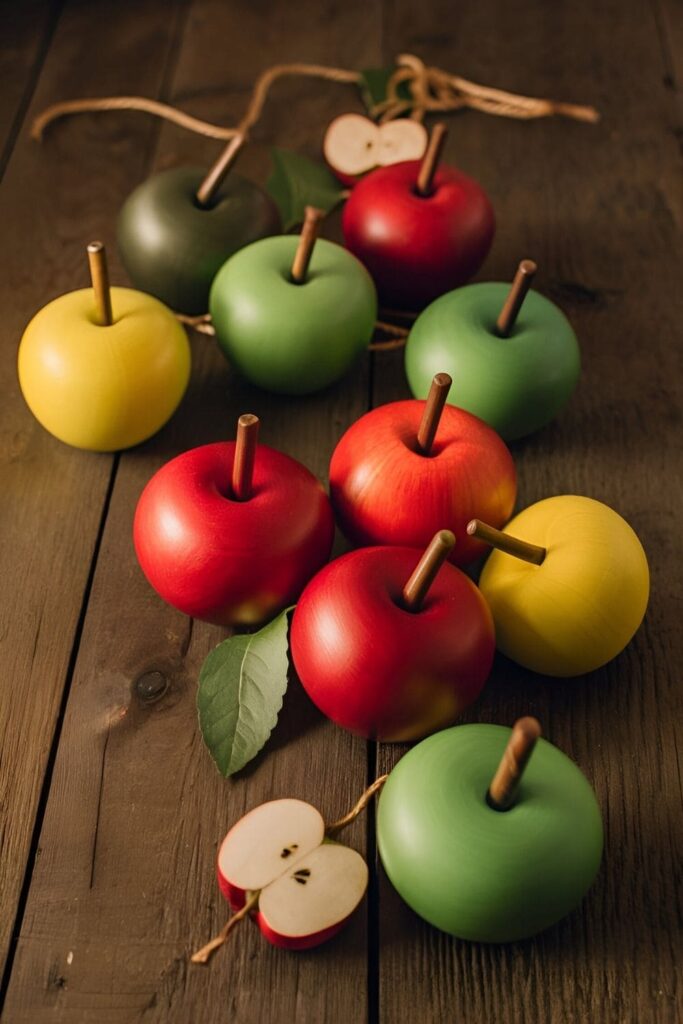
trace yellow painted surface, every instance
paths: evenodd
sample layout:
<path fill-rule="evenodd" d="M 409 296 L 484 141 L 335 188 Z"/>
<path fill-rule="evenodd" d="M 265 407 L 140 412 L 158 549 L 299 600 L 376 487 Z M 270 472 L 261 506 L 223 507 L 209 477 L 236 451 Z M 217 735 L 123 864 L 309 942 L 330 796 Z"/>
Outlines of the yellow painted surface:
<path fill-rule="evenodd" d="M 574 676 L 592 671 L 617 656 L 630 641 L 644 617 L 649 595 L 649 574 L 646 556 L 638 537 L 622 517 L 601 502 L 578 496 L 557 496 L 540 501 L 521 512 L 505 527 L 505 532 L 548 549 L 543 565 L 536 566 L 494 549 L 483 570 L 479 584 L 495 619 L 497 645 L 505 655 L 533 671 L 554 676 Z"/>
<path fill-rule="evenodd" d="M 186 333 L 170 311 L 156 299 L 131 289 L 113 287 L 111 293 L 114 323 L 104 328 L 97 323 L 92 289 L 85 289 L 63 295 L 40 310 L 27 327 L 19 347 L 18 369 L 21 388 L 28 405 L 44 428 L 69 445 L 97 451 L 112 451 L 130 447 L 150 437 L 166 423 L 177 407 L 187 387 L 190 370 L 190 350 Z"/>

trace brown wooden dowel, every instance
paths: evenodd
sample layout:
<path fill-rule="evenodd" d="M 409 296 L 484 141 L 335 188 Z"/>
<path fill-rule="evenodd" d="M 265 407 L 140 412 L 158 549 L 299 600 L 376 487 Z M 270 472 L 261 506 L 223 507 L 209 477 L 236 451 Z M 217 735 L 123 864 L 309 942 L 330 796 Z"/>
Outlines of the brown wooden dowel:
<path fill-rule="evenodd" d="M 441 530 L 435 535 L 403 589 L 402 594 L 404 606 L 412 612 L 419 612 L 429 590 L 439 571 L 455 544 L 455 536 L 450 530 Z"/>
<path fill-rule="evenodd" d="M 417 439 L 420 450 L 425 455 L 430 455 L 442 413 L 452 382 L 451 376 L 446 373 L 438 373 L 433 378 L 420 425 L 418 430 Z"/>
<path fill-rule="evenodd" d="M 95 241 L 88 244 L 87 251 L 91 278 L 95 299 L 98 320 L 101 326 L 109 326 L 113 324 L 113 319 L 110 288 L 105 246 L 101 241 Z"/>
<path fill-rule="evenodd" d="M 251 497 L 253 473 L 259 430 L 259 418 L 252 414 L 243 414 L 238 419 L 236 443 L 232 475 L 232 494 L 237 501 L 246 501 Z"/>
<path fill-rule="evenodd" d="M 514 724 L 509 740 L 488 791 L 487 801 L 492 808 L 499 811 L 507 810 L 512 806 L 524 771 L 528 763 L 537 741 L 541 735 L 541 725 L 534 717 L 523 717 Z"/>
<path fill-rule="evenodd" d="M 197 190 L 196 199 L 200 206 L 208 207 L 231 168 L 235 163 L 245 141 L 245 136 L 241 133 L 236 135 L 230 140 L 218 159 L 209 170 Z"/>
<path fill-rule="evenodd" d="M 417 194 L 423 197 L 427 197 L 433 193 L 433 181 L 448 134 L 448 129 L 444 123 L 437 123 L 433 128 L 419 169 L 416 187 Z"/>
<path fill-rule="evenodd" d="M 542 547 L 509 535 L 478 520 L 474 519 L 467 524 L 467 534 L 481 540 L 499 550 L 536 565 L 541 565 L 547 555 L 547 549 Z"/>
<path fill-rule="evenodd" d="M 496 323 L 497 333 L 502 337 L 507 337 L 515 323 L 525 298 L 530 288 L 538 267 L 534 261 L 526 259 L 520 262 L 514 280 Z"/>
<path fill-rule="evenodd" d="M 323 211 L 312 206 L 305 206 L 305 217 L 291 269 L 291 278 L 294 283 L 301 284 L 305 282 L 310 261 L 324 215 Z"/>

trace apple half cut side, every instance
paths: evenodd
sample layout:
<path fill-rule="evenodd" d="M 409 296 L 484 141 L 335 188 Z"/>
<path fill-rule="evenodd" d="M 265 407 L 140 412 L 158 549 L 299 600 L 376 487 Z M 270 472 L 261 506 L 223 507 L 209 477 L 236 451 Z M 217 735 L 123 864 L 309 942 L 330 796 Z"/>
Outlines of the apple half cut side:
<path fill-rule="evenodd" d="M 247 892 L 260 890 L 284 873 L 303 856 L 307 856 L 324 841 L 325 824 L 319 811 L 308 803 L 295 799 L 281 799 L 268 802 L 257 807 L 240 819 L 227 834 L 220 847 L 217 860 L 217 875 L 219 887 L 233 910 L 240 910 L 246 902 Z"/>
<path fill-rule="evenodd" d="M 425 152 L 428 138 L 426 130 L 420 122 L 407 119 L 394 120 L 378 125 L 368 118 L 354 113 L 342 115 L 333 120 L 328 127 L 323 142 L 323 155 L 332 172 L 348 187 L 353 187 L 364 174 L 378 166 L 384 166 L 407 160 L 419 160 Z"/>
<path fill-rule="evenodd" d="M 266 887 L 261 892 L 256 916 L 261 932 L 273 944 L 282 948 L 301 950 L 320 944 L 335 935 L 343 926 L 363 898 L 368 884 L 368 867 L 359 853 L 345 846 L 330 842 L 326 842 L 302 857 L 283 875 Z"/>

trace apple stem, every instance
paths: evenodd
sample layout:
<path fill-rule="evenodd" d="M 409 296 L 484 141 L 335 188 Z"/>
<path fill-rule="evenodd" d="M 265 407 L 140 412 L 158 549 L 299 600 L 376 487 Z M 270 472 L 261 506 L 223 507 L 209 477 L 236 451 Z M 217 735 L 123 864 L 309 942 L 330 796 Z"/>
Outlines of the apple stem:
<path fill-rule="evenodd" d="M 426 597 L 439 571 L 455 544 L 455 536 L 450 530 L 440 530 L 435 535 L 403 589 L 402 596 L 404 605 L 407 610 L 413 612 L 419 612 Z"/>
<path fill-rule="evenodd" d="M 473 536 L 499 550 L 536 565 L 541 565 L 546 557 L 547 549 L 515 537 L 494 528 L 474 518 L 468 524 L 466 529 L 468 536 Z"/>
<path fill-rule="evenodd" d="M 239 131 L 228 143 L 219 157 L 209 170 L 197 190 L 196 195 L 197 203 L 204 208 L 209 206 L 232 166 L 233 166 L 246 140 L 246 136 Z"/>
<path fill-rule="evenodd" d="M 487 803 L 496 811 L 506 811 L 512 806 L 524 771 L 532 754 L 537 741 L 541 735 L 541 726 L 537 719 L 529 716 L 517 720 L 514 725 L 508 742 L 487 794 Z"/>
<path fill-rule="evenodd" d="M 324 211 L 312 206 L 305 206 L 305 217 L 300 236 L 298 245 L 291 268 L 291 281 L 296 284 L 303 284 L 306 280 L 310 261 L 324 215 Z"/>
<path fill-rule="evenodd" d="M 515 323 L 523 303 L 532 283 L 538 267 L 535 262 L 529 259 L 525 259 L 520 262 L 512 285 L 496 322 L 497 333 L 502 337 L 508 337 Z"/>
<path fill-rule="evenodd" d="M 236 441 L 232 473 L 232 494 L 236 501 L 246 501 L 251 497 L 253 474 L 260 422 L 257 416 L 252 414 L 243 414 L 238 418 Z"/>
<path fill-rule="evenodd" d="M 388 778 L 388 774 L 384 774 L 374 781 L 364 792 L 352 809 L 344 816 L 326 827 L 326 835 L 331 837 L 337 834 L 356 819 L 366 808 L 376 793 L 381 789 Z"/>
<path fill-rule="evenodd" d="M 416 187 L 417 194 L 424 198 L 430 196 L 434 190 L 433 181 L 448 134 L 448 129 L 444 123 L 440 122 L 433 127 L 419 170 Z"/>
<path fill-rule="evenodd" d="M 245 918 L 257 905 L 260 894 L 260 889 L 253 892 L 243 907 L 231 917 L 218 934 L 218 935 L 190 957 L 191 963 L 206 964 L 214 952 L 224 944 L 230 933 L 239 922 Z"/>
<path fill-rule="evenodd" d="M 442 413 L 452 382 L 451 377 L 446 373 L 438 373 L 433 378 L 420 425 L 418 430 L 417 439 L 419 447 L 423 455 L 428 456 L 430 455 Z"/>
<path fill-rule="evenodd" d="M 94 293 L 98 319 L 101 326 L 109 326 L 113 325 L 113 319 L 106 253 L 104 244 L 98 240 L 88 244 L 87 251 L 92 285 Z"/>

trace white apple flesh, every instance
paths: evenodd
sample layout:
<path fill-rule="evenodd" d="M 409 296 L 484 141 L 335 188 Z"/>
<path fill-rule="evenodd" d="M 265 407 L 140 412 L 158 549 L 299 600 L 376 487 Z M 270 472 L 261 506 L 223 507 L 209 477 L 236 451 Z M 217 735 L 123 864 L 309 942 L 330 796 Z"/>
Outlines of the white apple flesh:
<path fill-rule="evenodd" d="M 357 114 L 347 114 L 334 119 L 327 128 L 323 143 L 323 153 L 328 166 L 343 183 L 352 186 L 362 175 L 378 166 L 385 166 L 402 161 L 420 159 L 424 153 L 428 139 L 426 130 L 420 122 L 407 119 L 394 120 L 378 125 L 368 118 Z"/>
<path fill-rule="evenodd" d="M 231 829 L 220 847 L 217 865 L 218 882 L 222 892 L 234 910 L 242 909 L 251 892 L 259 891 L 258 906 L 253 915 L 264 935 L 272 944 L 289 949 L 310 948 L 332 937 L 342 926 L 361 900 L 367 887 L 368 869 L 362 857 L 353 850 L 335 843 L 325 842 L 325 825 L 319 812 L 309 804 L 295 799 L 284 799 L 268 802 L 252 810 Z"/>

